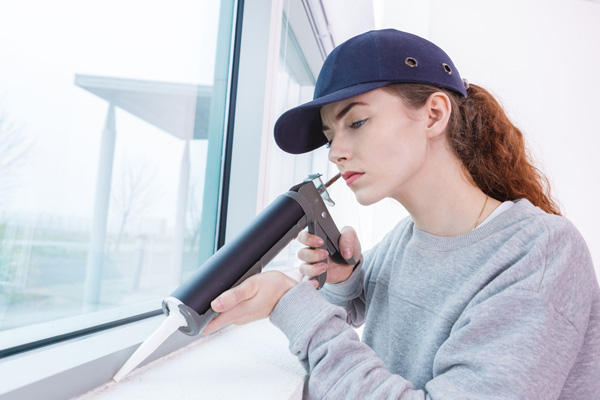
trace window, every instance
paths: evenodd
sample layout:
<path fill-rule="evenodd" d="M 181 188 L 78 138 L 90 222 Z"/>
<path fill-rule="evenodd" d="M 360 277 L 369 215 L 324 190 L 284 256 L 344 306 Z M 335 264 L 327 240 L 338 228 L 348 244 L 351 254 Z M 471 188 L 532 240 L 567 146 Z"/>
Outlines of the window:
<path fill-rule="evenodd" d="M 71 334 L 160 313 L 160 301 L 215 250 L 219 217 L 225 124 L 228 102 L 234 1 L 121 1 L 27 0 L 0 5 L 0 249 L 0 357 Z"/>

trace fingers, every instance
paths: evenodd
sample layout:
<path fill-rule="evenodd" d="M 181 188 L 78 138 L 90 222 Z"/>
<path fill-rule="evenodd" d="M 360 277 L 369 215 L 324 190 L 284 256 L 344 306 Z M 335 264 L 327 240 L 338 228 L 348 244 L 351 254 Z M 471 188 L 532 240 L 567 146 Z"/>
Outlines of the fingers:
<path fill-rule="evenodd" d="M 248 300 L 252 299 L 256 295 L 257 289 L 252 280 L 246 280 L 239 285 L 223 293 L 211 302 L 211 308 L 220 314 L 215 318 L 203 329 L 202 333 L 209 334 L 231 323 L 244 323 L 243 317 L 247 316 L 244 307 L 236 307 Z"/>
<path fill-rule="evenodd" d="M 203 329 L 202 333 L 207 335 L 218 330 L 231 323 L 239 325 L 254 320 L 251 316 L 246 313 L 244 308 L 238 307 L 239 308 L 234 308 L 229 311 L 220 314 L 215 318 L 209 322 L 205 328 Z"/>
<path fill-rule="evenodd" d="M 299 269 L 302 274 L 306 276 L 311 277 L 317 276 L 321 274 L 327 270 L 327 263 L 322 261 L 326 261 L 329 255 L 328 250 L 322 249 L 316 249 L 305 248 L 298 250 L 297 256 L 300 260 L 304 261 L 304 264 L 300 265 Z"/>
<path fill-rule="evenodd" d="M 324 244 L 323 239 L 316 235 L 308 233 L 308 231 L 304 230 L 298 235 L 297 240 L 301 243 L 310 247 L 316 248 L 321 246 Z"/>
<path fill-rule="evenodd" d="M 312 247 L 313 248 L 302 248 L 298 250 L 297 255 L 298 258 L 305 263 L 298 268 L 303 275 L 311 277 L 318 276 L 327 270 L 327 263 L 322 261 L 327 260 L 330 253 L 325 249 L 316 248 L 323 245 L 323 241 L 318 235 L 311 234 L 306 231 L 302 231 L 298 236 L 298 240 L 299 242 Z"/>
<path fill-rule="evenodd" d="M 300 249 L 297 253 L 298 259 L 304 262 L 299 268 L 300 272 L 304 275 L 310 277 L 318 276 L 327 270 L 328 274 L 327 282 L 333 283 L 347 279 L 347 275 L 353 271 L 349 269 L 347 264 L 337 264 L 330 258 L 327 250 L 315 248 L 323 244 L 323 240 L 319 236 L 303 231 L 298 235 L 298 241 L 310 247 Z M 355 230 L 350 227 L 343 227 L 340 232 L 340 238 L 338 244 L 340 252 L 343 258 L 347 260 L 353 258 L 357 261 L 361 255 L 361 248 L 359 240 Z"/>
<path fill-rule="evenodd" d="M 328 270 L 328 264 L 324 262 L 320 263 L 312 264 L 306 264 L 306 263 L 299 266 L 299 269 L 302 274 L 309 277 L 313 277 L 319 275 Z"/>
<path fill-rule="evenodd" d="M 298 250 L 297 255 L 300 260 L 307 263 L 316 263 L 325 260 L 330 255 L 326 249 L 317 249 L 303 248 Z"/>
<path fill-rule="evenodd" d="M 323 240 L 316 235 L 308 233 L 307 231 L 302 231 L 298 236 L 298 241 L 313 248 L 304 248 L 299 250 L 297 254 L 298 258 L 302 261 L 309 264 L 316 263 L 327 258 L 329 255 L 325 249 L 316 249 L 316 247 L 322 246 Z M 356 259 L 360 258 L 361 252 L 361 248 L 359 240 L 355 230 L 352 228 L 347 226 L 341 229 L 340 234 L 341 234 L 338 245 L 342 256 L 347 260 L 353 257 Z"/>

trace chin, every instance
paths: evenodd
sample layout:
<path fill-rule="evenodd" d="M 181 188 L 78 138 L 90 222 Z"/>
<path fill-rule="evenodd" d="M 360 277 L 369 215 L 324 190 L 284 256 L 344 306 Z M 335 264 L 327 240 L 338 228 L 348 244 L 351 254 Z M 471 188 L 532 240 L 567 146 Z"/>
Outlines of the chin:
<path fill-rule="evenodd" d="M 369 206 L 374 204 L 380 201 L 382 198 L 377 196 L 372 193 L 367 193 L 361 192 L 360 190 L 355 192 L 355 196 L 358 203 L 363 206 Z"/>

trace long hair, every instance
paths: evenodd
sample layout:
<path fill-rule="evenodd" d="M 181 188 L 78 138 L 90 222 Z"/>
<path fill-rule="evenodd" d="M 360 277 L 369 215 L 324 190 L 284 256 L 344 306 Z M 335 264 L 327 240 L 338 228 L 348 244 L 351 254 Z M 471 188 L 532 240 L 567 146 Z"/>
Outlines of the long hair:
<path fill-rule="evenodd" d="M 451 91 L 424 84 L 393 84 L 383 88 L 389 92 L 398 96 L 410 107 L 419 108 L 423 106 L 431 94 L 442 91 L 447 94 L 451 101 L 452 109 L 446 132 L 449 144 L 462 163 L 466 173 L 473 183 L 489 196 L 500 201 L 515 200 L 524 198 L 548 213 L 561 215 L 560 208 L 551 196 L 549 180 L 533 163 L 525 145 L 522 132 L 512 123 L 499 103 L 488 91 L 479 86 L 471 84 L 467 91 L 467 97 L 460 96 Z"/>

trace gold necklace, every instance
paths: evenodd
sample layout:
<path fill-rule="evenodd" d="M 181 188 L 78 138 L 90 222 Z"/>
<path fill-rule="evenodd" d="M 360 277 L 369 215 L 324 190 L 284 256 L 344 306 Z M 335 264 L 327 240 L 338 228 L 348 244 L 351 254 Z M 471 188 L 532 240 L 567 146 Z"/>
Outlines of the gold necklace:
<path fill-rule="evenodd" d="M 486 206 L 489 197 L 490 196 L 486 195 L 486 198 L 482 209 L 476 221 L 474 226 L 473 227 L 472 231 L 476 229 L 476 228 L 479 224 L 481 217 L 482 216 Z"/>

